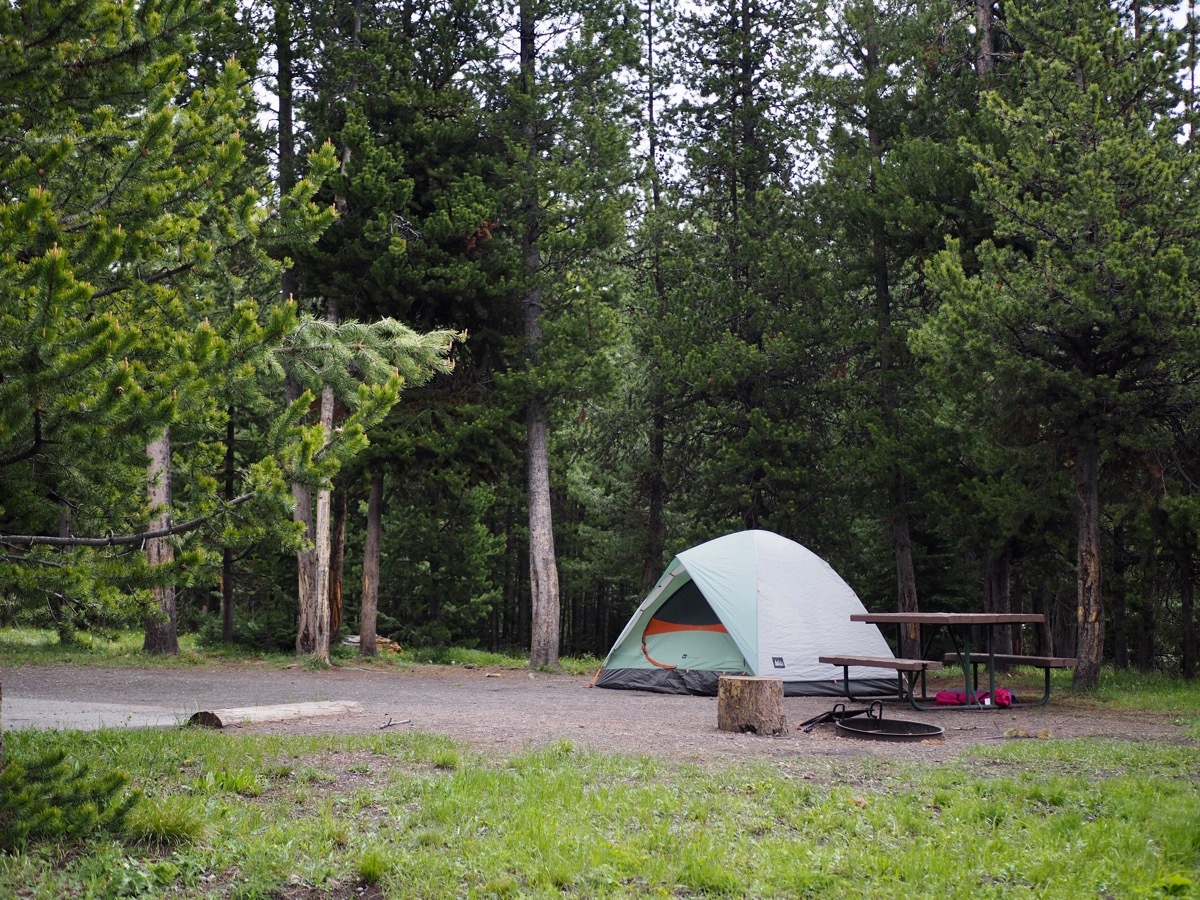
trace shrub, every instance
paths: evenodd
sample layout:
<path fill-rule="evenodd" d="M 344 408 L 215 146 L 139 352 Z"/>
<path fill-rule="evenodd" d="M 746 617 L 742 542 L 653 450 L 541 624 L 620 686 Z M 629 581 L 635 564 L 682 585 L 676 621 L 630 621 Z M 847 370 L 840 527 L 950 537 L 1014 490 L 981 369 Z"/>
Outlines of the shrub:
<path fill-rule="evenodd" d="M 12 852 L 24 848 L 31 842 L 65 837 L 82 838 L 101 830 L 115 831 L 121 829 L 129 813 L 142 797 L 136 792 L 125 792 L 129 776 L 115 770 L 93 777 L 86 765 L 67 761 L 65 751 L 57 750 L 29 762 L 9 757 L 0 771 L 0 852 Z"/>

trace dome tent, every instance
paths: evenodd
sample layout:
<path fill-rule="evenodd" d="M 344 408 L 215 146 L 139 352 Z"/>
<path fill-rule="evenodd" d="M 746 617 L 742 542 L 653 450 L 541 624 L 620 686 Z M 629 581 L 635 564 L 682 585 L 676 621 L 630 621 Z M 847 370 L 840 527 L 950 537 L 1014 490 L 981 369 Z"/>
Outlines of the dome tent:
<path fill-rule="evenodd" d="M 594 684 L 598 687 L 636 689 L 665 693 L 715 694 L 721 673 L 782 677 L 785 695 L 846 695 L 842 668 L 817 662 L 820 655 L 894 656 L 876 625 L 850 622 L 850 615 L 866 611 L 855 592 L 825 561 L 800 544 L 768 531 L 756 530 L 725 535 L 679 553 L 633 615 L 608 654 Z M 896 693 L 896 678 L 879 678 L 879 670 L 852 666 L 849 672 L 852 694 L 862 696 Z"/>

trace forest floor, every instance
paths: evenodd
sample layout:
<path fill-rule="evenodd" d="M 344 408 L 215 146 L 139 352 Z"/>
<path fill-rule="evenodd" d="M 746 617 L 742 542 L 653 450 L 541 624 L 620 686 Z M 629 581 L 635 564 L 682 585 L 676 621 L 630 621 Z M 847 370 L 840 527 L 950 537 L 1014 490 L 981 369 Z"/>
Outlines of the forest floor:
<path fill-rule="evenodd" d="M 1023 738 L 1051 740 L 1093 736 L 1134 741 L 1194 743 L 1181 716 L 1120 709 L 1059 688 L 1047 706 L 983 711 L 940 709 L 919 712 L 895 700 L 885 702 L 884 717 L 940 725 L 946 730 L 942 739 L 900 743 L 843 737 L 832 724 L 819 725 L 807 734 L 797 727 L 807 719 L 832 709 L 837 697 L 786 698 L 783 705 L 791 733 L 780 738 L 718 731 L 716 699 L 589 688 L 590 677 L 497 667 L 417 666 L 382 669 L 349 664 L 323 670 L 238 662 L 187 668 L 98 667 L 74 665 L 26 665 L 2 669 L 3 728 L 92 728 L 100 726 L 183 723 L 196 711 L 315 701 L 358 701 L 361 712 L 298 721 L 235 726 L 237 732 L 268 734 L 361 733 L 415 731 L 445 734 L 488 756 L 506 757 L 561 741 L 598 751 L 654 756 L 676 762 L 723 765 L 742 759 L 810 756 L 827 760 L 877 758 L 941 761 L 974 747 Z M 1002 683 L 1020 696 L 1041 696 L 1041 674 Z M 930 689 L 962 687 L 944 675 Z"/>

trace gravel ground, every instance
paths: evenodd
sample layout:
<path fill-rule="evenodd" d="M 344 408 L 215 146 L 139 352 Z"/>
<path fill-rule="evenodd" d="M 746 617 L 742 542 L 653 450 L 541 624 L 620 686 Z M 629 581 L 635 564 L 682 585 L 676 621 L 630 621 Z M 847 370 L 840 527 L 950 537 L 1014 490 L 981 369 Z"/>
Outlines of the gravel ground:
<path fill-rule="evenodd" d="M 488 755 L 508 756 L 560 740 L 600 751 L 650 755 L 682 762 L 718 763 L 744 758 L 789 758 L 805 755 L 827 759 L 872 757 L 943 760 L 971 747 L 1026 737 L 1056 739 L 1093 735 L 1138 740 L 1190 742 L 1173 717 L 1097 710 L 1083 698 L 1060 694 L 1044 707 L 988 711 L 916 710 L 895 701 L 886 702 L 884 717 L 941 725 L 946 730 L 943 739 L 899 743 L 845 738 L 829 723 L 804 734 L 798 724 L 832 708 L 837 698 L 787 698 L 784 702 L 790 733 L 782 738 L 728 733 L 717 730 L 717 699 L 589 688 L 590 677 L 496 668 L 415 667 L 405 670 L 345 666 L 323 671 L 239 663 L 183 669 L 57 666 L 1 668 L 4 728 L 45 727 L 91 728 L 100 725 L 172 725 L 200 710 L 332 700 L 357 700 L 362 712 L 290 722 L 236 726 L 241 732 L 311 734 L 415 730 L 446 734 Z"/>

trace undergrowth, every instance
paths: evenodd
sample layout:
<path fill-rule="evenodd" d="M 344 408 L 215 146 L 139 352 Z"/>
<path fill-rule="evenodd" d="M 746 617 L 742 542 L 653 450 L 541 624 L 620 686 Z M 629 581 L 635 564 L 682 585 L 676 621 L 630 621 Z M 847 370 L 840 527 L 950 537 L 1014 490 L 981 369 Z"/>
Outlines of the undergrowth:
<path fill-rule="evenodd" d="M 142 653 L 142 632 L 113 630 L 91 634 L 77 633 L 72 643 L 62 643 L 57 633 L 47 629 L 25 628 L 0 628 L 0 665 L 18 665 L 72 663 L 91 665 L 137 665 L 163 667 L 190 667 L 245 662 L 284 668 L 296 664 L 297 654 L 268 645 L 255 649 L 242 644 L 227 645 L 199 640 L 197 634 L 182 634 L 179 638 L 181 652 L 176 656 Z M 408 647 L 399 650 L 383 649 L 373 658 L 360 657 L 357 645 L 335 642 L 331 647 L 331 657 L 335 665 L 408 668 L 428 664 L 470 667 L 525 668 L 530 664 L 527 657 L 468 648 Z M 603 662 L 597 657 L 564 658 L 560 662 L 562 670 L 571 674 L 592 674 Z"/>
<path fill-rule="evenodd" d="M 32 842 L 47 842 L 68 839 L 85 839 L 99 832 L 120 831 L 130 811 L 140 800 L 139 794 L 125 790 L 130 778 L 111 766 L 102 767 L 95 775 L 91 761 L 68 758 L 67 748 L 57 746 L 38 754 L 8 755 L 0 772 L 0 852 L 11 853 L 22 849 Z"/>

